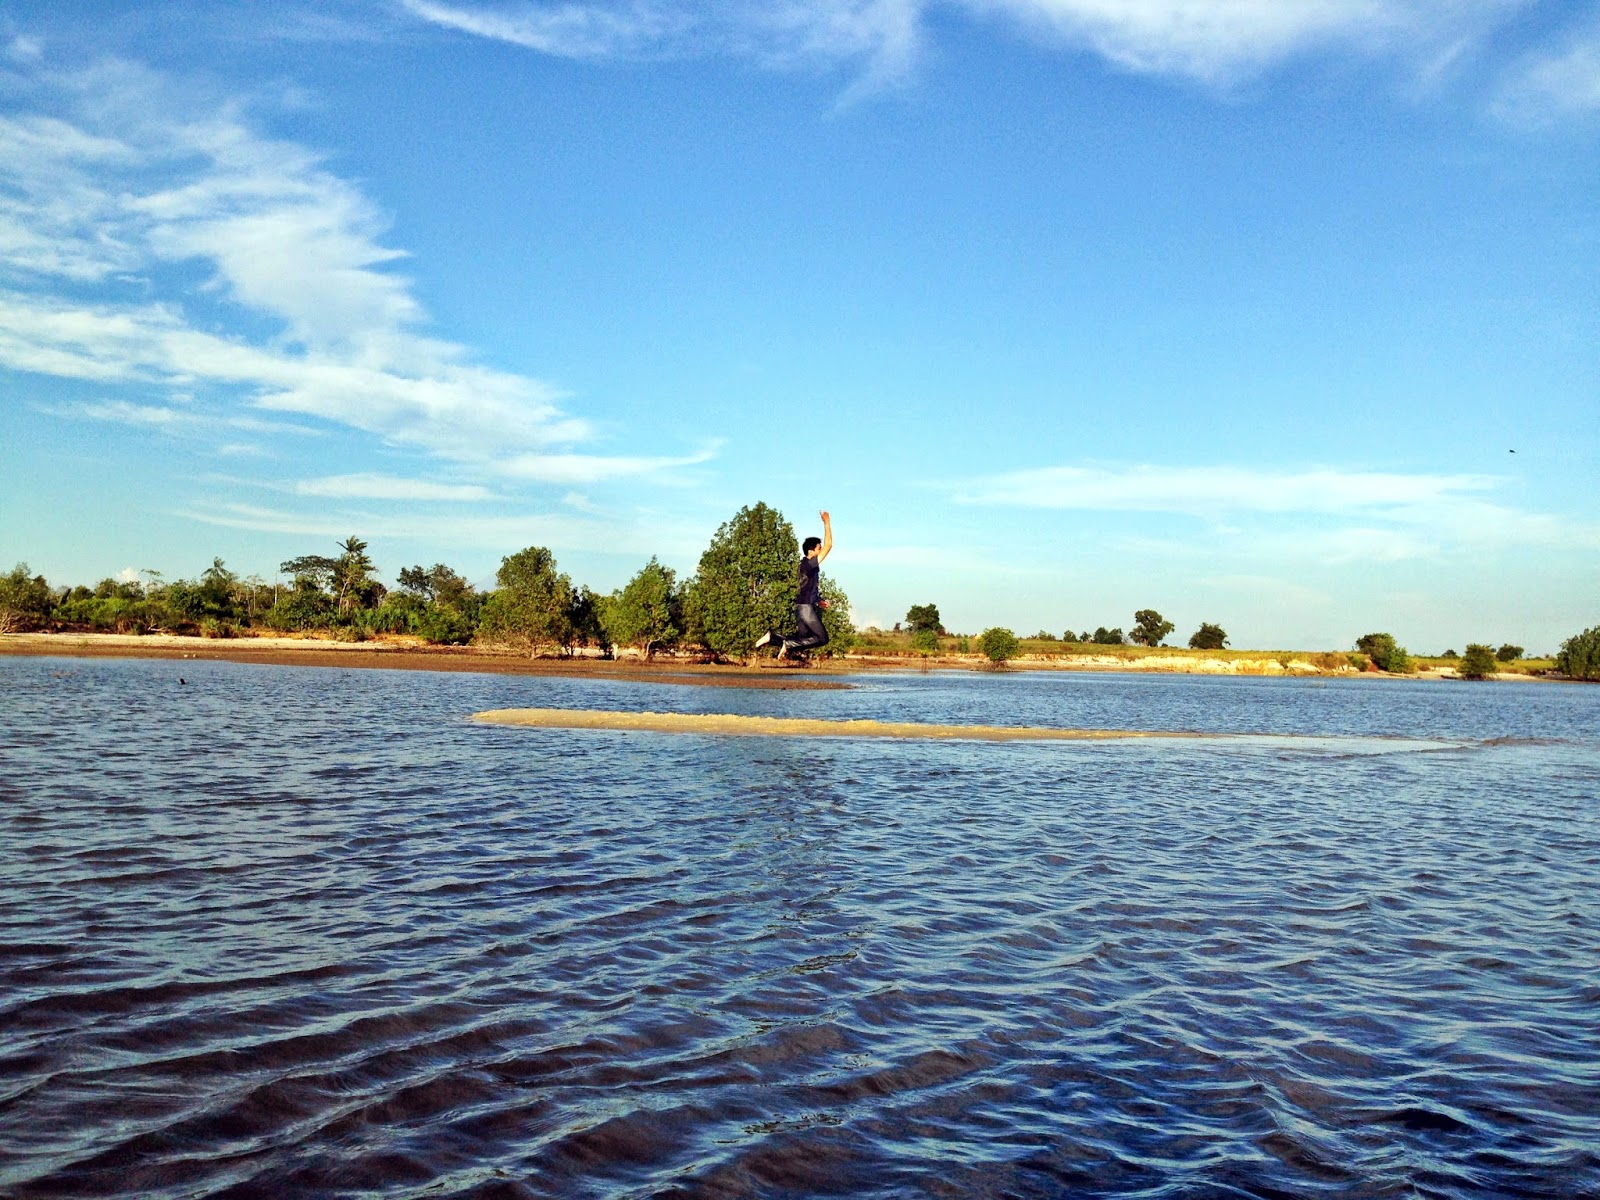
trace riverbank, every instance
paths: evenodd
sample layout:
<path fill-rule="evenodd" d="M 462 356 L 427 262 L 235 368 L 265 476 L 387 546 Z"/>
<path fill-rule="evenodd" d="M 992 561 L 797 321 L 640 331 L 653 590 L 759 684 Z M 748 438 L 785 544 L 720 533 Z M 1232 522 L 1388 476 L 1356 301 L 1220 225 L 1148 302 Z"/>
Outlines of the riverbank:
<path fill-rule="evenodd" d="M 221 639 L 161 634 L 16 633 L 0 635 L 0 654 L 191 659 L 275 665 L 453 671 L 553 676 L 611 676 L 644 682 L 760 688 L 827 688 L 848 686 L 841 677 L 870 670 L 991 670 L 982 655 L 945 654 L 931 657 L 854 653 L 842 659 L 819 659 L 804 669 L 785 667 L 767 658 L 747 664 L 710 664 L 687 658 L 658 657 L 649 661 L 629 654 L 614 660 L 580 652 L 572 657 L 531 658 L 525 651 L 493 646 L 434 646 L 401 636 L 349 643 L 307 636 L 270 636 Z M 1199 652 L 1160 648 L 1130 652 L 1027 654 L 1009 662 L 1005 669 L 1031 671 L 1138 672 L 1275 677 L 1346 677 L 1435 680 L 1459 678 L 1453 667 L 1436 665 L 1404 677 L 1357 671 L 1343 655 L 1324 653 Z M 1503 671 L 1497 680 L 1538 681 L 1546 677 Z"/>

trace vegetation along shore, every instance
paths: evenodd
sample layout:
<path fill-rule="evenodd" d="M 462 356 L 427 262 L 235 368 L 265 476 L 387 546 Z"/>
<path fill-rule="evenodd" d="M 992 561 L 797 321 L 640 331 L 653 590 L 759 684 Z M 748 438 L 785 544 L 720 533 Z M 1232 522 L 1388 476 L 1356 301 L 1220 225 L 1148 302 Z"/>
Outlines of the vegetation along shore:
<path fill-rule="evenodd" d="M 235 574 L 218 558 L 197 580 L 166 580 L 155 571 L 78 586 L 52 583 L 20 563 L 0 579 L 0 652 L 200 657 L 262 662 L 540 673 L 613 670 L 670 681 L 742 680 L 754 686 L 790 686 L 800 681 L 771 658 L 753 647 L 767 629 L 783 627 L 793 607 L 799 546 L 790 522 L 760 502 L 743 508 L 719 527 L 687 581 L 652 557 L 623 587 L 604 595 L 569 580 L 546 547 L 531 546 L 503 558 L 493 589 L 479 590 L 446 564 L 402 568 L 392 589 L 381 581 L 364 540 L 350 536 L 330 554 L 308 554 L 282 562 L 278 581 Z M 1021 636 L 998 625 L 970 635 L 946 630 L 935 603 L 912 604 L 894 629 L 856 629 L 844 589 L 824 574 L 821 583 L 829 645 L 809 666 L 819 674 L 898 666 L 1151 671 L 1243 675 L 1370 675 L 1383 677 L 1600 679 L 1600 625 L 1575 634 L 1551 658 L 1527 658 L 1521 646 L 1474 644 L 1433 657 L 1412 655 L 1387 632 L 1369 633 L 1349 650 L 1230 650 L 1225 629 L 1205 621 L 1181 647 L 1166 644 L 1175 627 L 1152 608 L 1134 612 L 1127 633 L 1120 627 Z"/>

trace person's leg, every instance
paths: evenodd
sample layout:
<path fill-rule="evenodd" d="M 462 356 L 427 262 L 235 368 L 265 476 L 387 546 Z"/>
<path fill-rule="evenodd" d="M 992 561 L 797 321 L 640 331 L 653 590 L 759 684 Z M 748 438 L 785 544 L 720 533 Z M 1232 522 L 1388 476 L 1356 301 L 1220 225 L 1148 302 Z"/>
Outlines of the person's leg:
<path fill-rule="evenodd" d="M 796 604 L 797 633 L 784 637 L 784 649 L 788 651 L 816 649 L 824 645 L 829 641 L 829 636 L 821 620 L 819 611 L 816 606 L 808 604 Z"/>

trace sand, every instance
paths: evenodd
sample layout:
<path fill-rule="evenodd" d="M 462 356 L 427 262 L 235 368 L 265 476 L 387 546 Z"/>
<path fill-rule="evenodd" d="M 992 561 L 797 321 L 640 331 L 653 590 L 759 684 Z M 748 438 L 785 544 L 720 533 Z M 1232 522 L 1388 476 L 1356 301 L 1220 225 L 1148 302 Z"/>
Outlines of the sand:
<path fill-rule="evenodd" d="M 760 717 L 743 715 L 605 711 L 581 709 L 524 708 L 490 710 L 474 714 L 472 720 L 487 724 L 572 729 L 595 729 L 746 736 L 878 738 L 1003 741 L 1022 740 L 1101 740 L 1143 738 L 1192 738 L 1198 735 L 1177 732 L 1098 730 L 1013 726 L 971 725 Z"/>

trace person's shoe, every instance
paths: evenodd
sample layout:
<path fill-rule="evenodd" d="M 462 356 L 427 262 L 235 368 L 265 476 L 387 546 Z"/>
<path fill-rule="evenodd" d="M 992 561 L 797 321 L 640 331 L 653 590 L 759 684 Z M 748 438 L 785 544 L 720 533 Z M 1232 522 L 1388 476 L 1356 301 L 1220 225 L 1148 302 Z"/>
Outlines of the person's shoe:
<path fill-rule="evenodd" d="M 771 631 L 767 631 L 758 638 L 753 645 L 752 649 L 759 649 L 772 643 L 775 639 L 774 635 Z"/>

